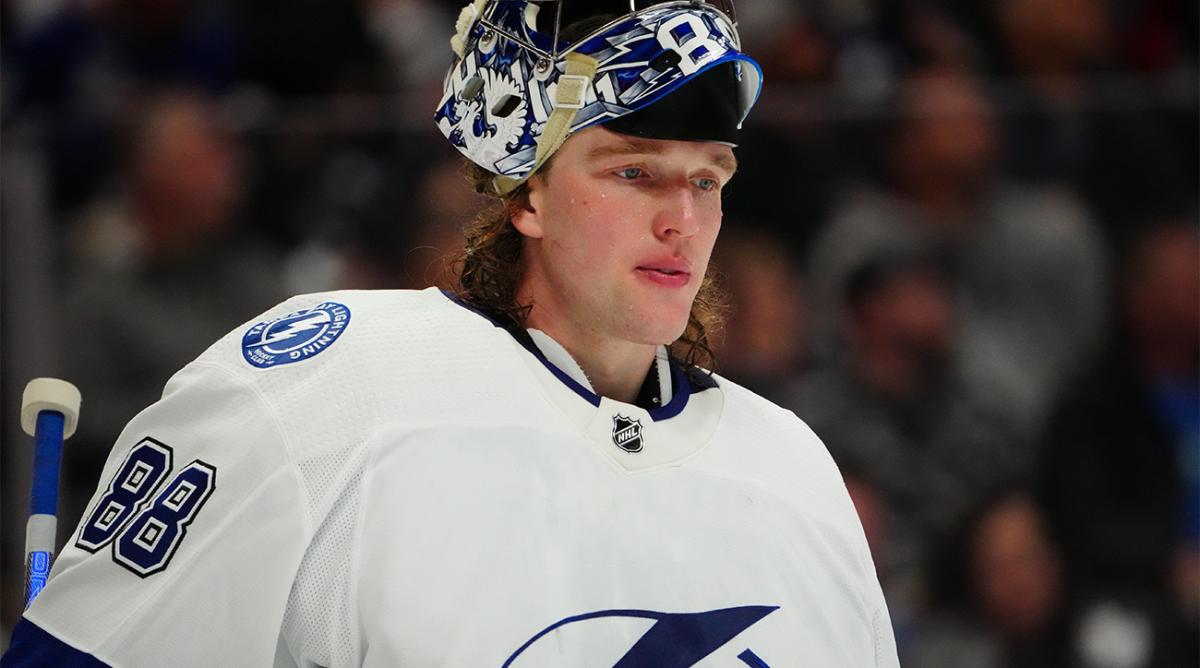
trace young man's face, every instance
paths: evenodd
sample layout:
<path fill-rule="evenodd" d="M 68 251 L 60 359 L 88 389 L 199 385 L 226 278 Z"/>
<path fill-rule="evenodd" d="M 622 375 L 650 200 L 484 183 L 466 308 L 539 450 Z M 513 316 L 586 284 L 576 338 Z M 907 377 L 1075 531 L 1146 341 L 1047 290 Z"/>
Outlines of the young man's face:
<path fill-rule="evenodd" d="M 691 306 L 703 279 L 721 223 L 721 189 L 732 176 L 736 165 L 731 148 L 717 143 L 642 139 L 614 133 L 598 125 L 575 134 L 558 150 L 548 170 L 530 179 L 529 206 L 515 214 L 513 224 L 526 236 L 521 296 L 534 302 L 529 325 L 563 334 L 568 327 L 576 340 L 671 344 L 686 327 Z"/>

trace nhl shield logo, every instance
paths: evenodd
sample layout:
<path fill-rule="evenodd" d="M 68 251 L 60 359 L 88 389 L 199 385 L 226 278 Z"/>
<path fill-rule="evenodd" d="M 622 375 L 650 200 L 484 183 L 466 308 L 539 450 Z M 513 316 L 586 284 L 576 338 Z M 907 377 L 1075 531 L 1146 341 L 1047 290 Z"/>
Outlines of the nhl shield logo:
<path fill-rule="evenodd" d="M 632 419 L 619 414 L 613 416 L 612 440 L 616 446 L 627 452 L 633 453 L 640 452 L 643 448 L 642 425 L 639 419 Z"/>

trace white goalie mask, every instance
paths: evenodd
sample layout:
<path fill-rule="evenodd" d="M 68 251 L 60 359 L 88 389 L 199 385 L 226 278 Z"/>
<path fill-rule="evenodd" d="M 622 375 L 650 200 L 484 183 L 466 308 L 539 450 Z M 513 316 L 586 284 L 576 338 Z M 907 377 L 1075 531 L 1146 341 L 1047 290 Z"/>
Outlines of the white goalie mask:
<path fill-rule="evenodd" d="M 497 192 L 510 192 L 542 165 L 569 134 L 587 127 L 625 117 L 654 104 L 687 83 L 720 67 L 729 84 L 723 107 L 728 107 L 729 125 L 739 127 L 760 94 L 762 71 L 755 61 L 741 52 L 731 5 L 720 6 L 700 1 L 674 1 L 639 7 L 633 0 L 622 6 L 623 16 L 603 11 L 600 26 L 573 40 L 559 36 L 573 3 L 585 3 L 590 0 L 477 0 L 463 9 L 452 44 L 458 58 L 444 80 L 444 94 L 434 117 L 440 130 L 471 161 L 494 174 Z M 728 132 L 715 140 L 729 142 Z"/>

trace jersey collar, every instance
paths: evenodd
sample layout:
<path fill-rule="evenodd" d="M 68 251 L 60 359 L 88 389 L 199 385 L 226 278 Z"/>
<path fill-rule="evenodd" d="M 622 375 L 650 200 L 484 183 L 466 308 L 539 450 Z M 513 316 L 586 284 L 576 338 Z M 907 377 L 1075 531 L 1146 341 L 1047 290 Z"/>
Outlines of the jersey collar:
<path fill-rule="evenodd" d="M 576 394 L 598 408 L 603 398 L 592 390 L 580 368 L 577 379 L 564 368 L 579 367 L 565 350 L 544 333 L 537 332 L 565 354 L 570 364 L 563 363 L 557 351 L 551 350 L 559 365 L 550 359 L 527 330 L 506 317 L 488 313 L 465 302 L 453 293 L 443 290 L 443 294 L 452 302 L 483 317 L 495 326 L 508 332 L 516 341 L 542 364 L 561 382 Z M 684 410 L 692 394 L 715 386 L 715 382 L 703 372 L 687 373 L 677 361 L 668 359 L 669 374 L 672 390 L 670 400 L 663 405 L 645 410 L 653 421 L 670 419 Z M 660 379 L 667 374 L 660 374 L 657 362 L 650 372 Z"/>

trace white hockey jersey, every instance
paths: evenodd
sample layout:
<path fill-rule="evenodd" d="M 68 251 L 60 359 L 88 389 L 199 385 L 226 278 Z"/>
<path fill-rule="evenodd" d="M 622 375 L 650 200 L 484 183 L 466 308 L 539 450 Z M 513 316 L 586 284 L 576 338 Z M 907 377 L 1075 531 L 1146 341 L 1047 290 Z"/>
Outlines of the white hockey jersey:
<path fill-rule="evenodd" d="M 15 632 L 6 665 L 505 667 L 554 666 L 682 668 L 686 666 L 859 667 L 898 665 L 890 623 L 863 533 L 836 466 L 821 443 L 797 417 L 725 379 L 675 371 L 670 403 L 651 410 L 597 396 L 547 360 L 537 347 L 433 289 L 424 291 L 347 291 L 293 298 L 224 338 L 170 380 L 161 399 L 130 422 L 114 448 L 86 514 L 55 566 L 49 582 Z"/>

